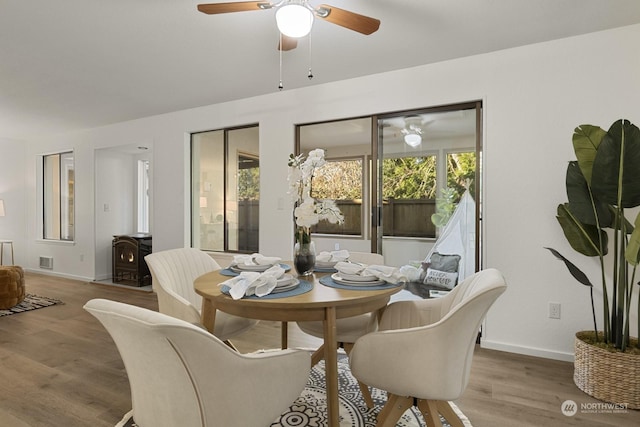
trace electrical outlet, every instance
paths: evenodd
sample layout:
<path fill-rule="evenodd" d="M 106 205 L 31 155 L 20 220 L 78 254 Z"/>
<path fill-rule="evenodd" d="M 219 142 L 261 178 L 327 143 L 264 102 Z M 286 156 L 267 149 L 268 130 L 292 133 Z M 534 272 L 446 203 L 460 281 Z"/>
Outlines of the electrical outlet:
<path fill-rule="evenodd" d="M 339 243 L 335 243 L 334 248 L 334 250 L 338 251 L 339 249 L 340 251 L 340 245 Z"/>
<path fill-rule="evenodd" d="M 561 317 L 561 304 L 556 302 L 549 302 L 548 311 L 548 317 L 552 319 L 560 319 Z"/>

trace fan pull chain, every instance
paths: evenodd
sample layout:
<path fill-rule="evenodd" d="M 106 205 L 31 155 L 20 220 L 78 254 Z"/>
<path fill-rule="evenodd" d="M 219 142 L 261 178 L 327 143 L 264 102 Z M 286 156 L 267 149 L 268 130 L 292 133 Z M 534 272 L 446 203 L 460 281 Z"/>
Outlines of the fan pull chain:
<path fill-rule="evenodd" d="M 309 44 L 309 61 L 308 76 L 309 80 L 313 79 L 312 66 L 312 47 L 311 34 L 310 32 L 308 36 Z"/>
<path fill-rule="evenodd" d="M 282 33 L 279 33 L 280 37 L 279 54 L 279 82 L 278 89 L 281 91 L 283 89 L 282 74 L 282 56 L 283 38 Z"/>

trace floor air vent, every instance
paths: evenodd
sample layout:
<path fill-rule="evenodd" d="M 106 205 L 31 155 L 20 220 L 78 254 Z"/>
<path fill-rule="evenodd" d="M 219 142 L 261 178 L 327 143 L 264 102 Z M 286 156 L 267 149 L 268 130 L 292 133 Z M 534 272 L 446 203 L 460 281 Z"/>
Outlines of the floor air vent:
<path fill-rule="evenodd" d="M 40 268 L 47 269 L 53 269 L 53 257 L 48 257 L 40 256 L 39 260 L 39 264 Z"/>

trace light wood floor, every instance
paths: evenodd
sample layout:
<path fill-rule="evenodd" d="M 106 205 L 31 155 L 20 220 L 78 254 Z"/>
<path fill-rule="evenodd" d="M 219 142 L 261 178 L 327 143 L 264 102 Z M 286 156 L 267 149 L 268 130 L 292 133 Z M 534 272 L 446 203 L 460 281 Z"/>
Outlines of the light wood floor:
<path fill-rule="evenodd" d="M 81 308 L 91 298 L 106 298 L 157 310 L 156 294 L 130 289 L 125 289 L 27 273 L 27 293 L 61 299 L 66 304 L 0 318 L 0 427 L 48 426 L 59 427 L 90 427 L 112 426 L 131 408 L 127 377 L 117 350 L 107 333 L 97 321 Z M 474 358 L 471 379 L 465 394 L 456 403 L 476 427 L 527 426 L 640 426 L 640 411 L 614 414 L 578 412 L 575 417 L 566 417 L 560 412 L 561 402 L 573 399 L 578 405 L 596 401 L 577 389 L 572 380 L 573 364 L 477 348 Z M 258 327 L 233 342 L 243 352 L 279 347 L 279 324 L 262 322 Z M 304 334 L 290 325 L 290 346 L 314 347 L 320 341 Z"/>

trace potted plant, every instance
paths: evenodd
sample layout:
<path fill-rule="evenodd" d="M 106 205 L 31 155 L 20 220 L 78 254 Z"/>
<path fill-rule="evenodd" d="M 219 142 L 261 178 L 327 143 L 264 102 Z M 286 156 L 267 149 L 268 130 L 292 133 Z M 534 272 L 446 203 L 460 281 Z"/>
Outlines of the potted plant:
<path fill-rule="evenodd" d="M 640 130 L 627 120 L 618 120 L 606 131 L 597 126 L 583 125 L 576 128 L 573 135 L 573 145 L 577 160 L 569 162 L 566 177 L 567 203 L 560 204 L 557 209 L 557 219 L 569 243 L 574 250 L 588 257 L 598 257 L 603 302 L 602 329 L 598 329 L 593 298 L 593 285 L 585 273 L 556 250 L 548 248 L 556 257 L 564 262 L 572 276 L 590 289 L 594 331 L 576 333 L 574 381 L 579 388 L 596 398 L 613 403 L 627 404 L 629 408 L 640 408 L 640 349 L 637 339 L 630 337 L 630 320 L 634 311 L 637 315 L 640 304 L 637 270 L 640 253 L 640 213 L 631 224 L 625 216 L 626 210 L 640 206 Z"/>

